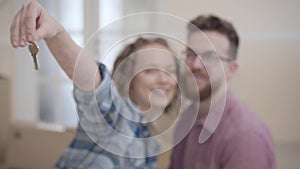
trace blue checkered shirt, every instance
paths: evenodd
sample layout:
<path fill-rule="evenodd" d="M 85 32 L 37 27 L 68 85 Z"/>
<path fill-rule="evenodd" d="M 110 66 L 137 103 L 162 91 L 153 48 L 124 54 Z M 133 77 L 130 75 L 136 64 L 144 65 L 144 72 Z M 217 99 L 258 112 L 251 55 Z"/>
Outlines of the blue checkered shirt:
<path fill-rule="evenodd" d="M 134 105 L 129 99 L 125 99 L 120 96 L 110 77 L 110 75 L 103 64 L 99 64 L 102 80 L 101 84 L 93 92 L 84 92 L 75 87 L 73 92 L 77 107 L 79 122 L 75 138 L 58 161 L 54 168 L 61 169 L 150 169 L 155 168 L 157 161 L 157 157 L 153 156 L 159 152 L 159 146 L 155 141 L 150 138 L 150 133 L 146 123 L 142 123 L 145 119 Z M 129 117 L 134 120 L 130 120 L 124 117 Z"/>

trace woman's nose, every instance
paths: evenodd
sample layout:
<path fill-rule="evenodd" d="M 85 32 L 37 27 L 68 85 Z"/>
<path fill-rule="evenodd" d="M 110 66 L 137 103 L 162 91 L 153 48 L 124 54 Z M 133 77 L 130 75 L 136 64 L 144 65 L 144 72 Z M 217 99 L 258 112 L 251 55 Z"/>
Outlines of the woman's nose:
<path fill-rule="evenodd" d="M 160 82 L 164 82 L 164 83 L 168 81 L 169 77 L 170 78 L 168 73 L 164 71 L 160 70 L 158 75 L 158 79 Z"/>
<path fill-rule="evenodd" d="M 197 69 L 205 69 L 205 66 L 203 62 L 199 56 L 197 56 L 192 62 L 191 64 L 192 68 Z"/>

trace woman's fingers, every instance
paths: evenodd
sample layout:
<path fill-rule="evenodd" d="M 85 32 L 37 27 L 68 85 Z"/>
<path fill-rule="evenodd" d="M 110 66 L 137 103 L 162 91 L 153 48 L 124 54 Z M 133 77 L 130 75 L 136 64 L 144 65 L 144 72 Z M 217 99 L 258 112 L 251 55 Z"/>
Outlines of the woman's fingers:
<path fill-rule="evenodd" d="M 35 1 L 31 1 L 28 5 L 27 3 L 26 14 L 24 20 L 24 24 L 25 34 L 26 40 L 29 42 L 33 42 L 37 40 L 37 23 L 40 18 L 41 18 L 42 12 L 42 7 Z"/>
<path fill-rule="evenodd" d="M 11 43 L 13 47 L 22 47 L 26 46 L 27 42 L 33 42 L 39 40 L 37 36 L 37 24 L 39 24 L 43 21 L 41 21 L 42 17 L 41 16 L 43 11 L 41 6 L 36 1 L 32 1 L 27 4 L 24 4 L 22 7 L 15 16 L 11 25 L 10 31 L 10 35 Z"/>
<path fill-rule="evenodd" d="M 19 10 L 17 14 L 15 16 L 11 25 L 10 30 L 10 38 L 12 46 L 15 47 L 15 48 L 20 46 L 20 42 L 21 40 L 20 35 L 21 29 L 20 25 L 21 19 L 21 11 Z"/>
<path fill-rule="evenodd" d="M 24 47 L 26 44 L 27 39 L 26 41 L 26 35 L 25 31 L 26 31 L 24 28 L 24 26 L 26 18 L 26 8 L 27 8 L 25 4 L 24 3 L 21 9 L 21 13 L 20 26 L 20 44 L 18 44 L 22 47 Z"/>

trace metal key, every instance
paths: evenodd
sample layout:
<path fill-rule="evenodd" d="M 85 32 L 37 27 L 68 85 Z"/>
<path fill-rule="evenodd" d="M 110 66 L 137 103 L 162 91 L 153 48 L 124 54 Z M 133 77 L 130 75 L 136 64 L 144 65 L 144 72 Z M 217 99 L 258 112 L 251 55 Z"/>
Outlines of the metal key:
<path fill-rule="evenodd" d="M 38 70 L 39 69 L 38 64 L 37 56 L 39 49 L 39 47 L 33 42 L 34 43 L 30 43 L 28 47 L 29 51 L 30 51 L 31 55 L 33 58 L 34 63 L 35 65 L 35 69 Z"/>

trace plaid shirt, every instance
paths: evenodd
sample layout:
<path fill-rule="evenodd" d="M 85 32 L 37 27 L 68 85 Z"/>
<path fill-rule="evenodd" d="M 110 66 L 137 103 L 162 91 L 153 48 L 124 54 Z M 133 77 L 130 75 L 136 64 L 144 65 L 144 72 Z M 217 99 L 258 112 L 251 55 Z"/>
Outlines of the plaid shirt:
<path fill-rule="evenodd" d="M 123 99 L 119 94 L 110 77 L 110 75 L 103 64 L 100 64 L 99 68 L 102 76 L 102 81 L 98 88 L 91 92 L 84 92 L 75 87 L 73 92 L 75 100 L 77 104 L 77 110 L 79 119 L 79 123 L 75 137 L 70 145 L 56 164 L 54 168 L 65 169 L 130 169 L 150 169 L 154 168 L 157 162 L 157 158 L 155 155 L 159 153 L 159 146 L 155 141 L 150 138 L 150 133 L 146 123 L 143 123 L 145 119 L 138 111 L 137 107 L 128 99 Z"/>

